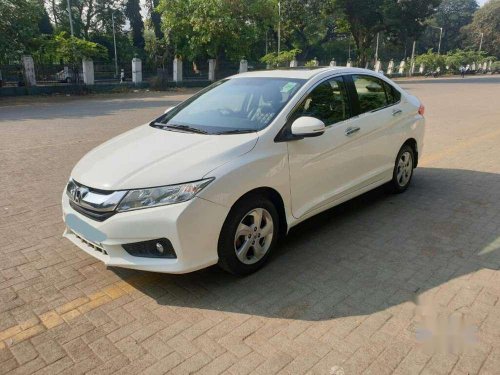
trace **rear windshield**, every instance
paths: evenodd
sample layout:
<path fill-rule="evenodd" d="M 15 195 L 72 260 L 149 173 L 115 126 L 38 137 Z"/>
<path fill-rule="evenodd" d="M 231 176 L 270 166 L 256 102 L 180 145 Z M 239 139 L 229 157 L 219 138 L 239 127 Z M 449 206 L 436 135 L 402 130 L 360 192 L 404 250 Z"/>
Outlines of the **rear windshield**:
<path fill-rule="evenodd" d="M 236 78 L 219 81 L 181 104 L 150 124 L 157 127 L 163 125 L 167 128 L 172 127 L 197 130 L 210 134 L 241 133 L 258 131 L 268 126 L 271 122 L 306 81 L 306 80 L 283 78 L 264 78 Z"/>

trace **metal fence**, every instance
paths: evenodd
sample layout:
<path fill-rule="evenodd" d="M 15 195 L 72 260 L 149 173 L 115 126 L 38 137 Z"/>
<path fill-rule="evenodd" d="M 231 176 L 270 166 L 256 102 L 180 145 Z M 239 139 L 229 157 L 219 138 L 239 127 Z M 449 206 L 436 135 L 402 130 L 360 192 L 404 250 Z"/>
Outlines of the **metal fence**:
<path fill-rule="evenodd" d="M 0 66 L 2 86 L 16 86 L 23 85 L 24 81 L 23 70 L 21 64 L 12 64 L 10 65 L 4 65 Z"/>

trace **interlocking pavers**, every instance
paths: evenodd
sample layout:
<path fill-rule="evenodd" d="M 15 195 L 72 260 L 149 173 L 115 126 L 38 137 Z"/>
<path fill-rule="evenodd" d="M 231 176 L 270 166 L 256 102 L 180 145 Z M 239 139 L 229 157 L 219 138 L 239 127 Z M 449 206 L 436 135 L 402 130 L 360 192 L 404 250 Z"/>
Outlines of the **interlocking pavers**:
<path fill-rule="evenodd" d="M 263 270 L 242 280 L 214 268 L 187 275 L 160 275 L 120 269 L 108 269 L 64 239 L 59 199 L 71 169 L 81 156 L 100 143 L 162 113 L 164 108 L 188 96 L 191 92 L 45 99 L 42 106 L 34 97 L 28 105 L 7 100 L 0 103 L 0 325 L 0 374 L 110 373 L 131 374 L 195 373 L 366 374 L 415 373 L 498 374 L 500 357 L 500 133 L 498 129 L 500 84 L 493 78 L 465 80 L 461 83 L 409 83 L 403 85 L 424 100 L 428 121 L 424 152 L 411 187 L 404 195 L 392 196 L 379 189 L 312 219 L 292 231 Z M 472 336 L 460 351 L 449 353 L 436 346 L 429 329 L 443 317 L 445 323 L 457 313 Z"/>

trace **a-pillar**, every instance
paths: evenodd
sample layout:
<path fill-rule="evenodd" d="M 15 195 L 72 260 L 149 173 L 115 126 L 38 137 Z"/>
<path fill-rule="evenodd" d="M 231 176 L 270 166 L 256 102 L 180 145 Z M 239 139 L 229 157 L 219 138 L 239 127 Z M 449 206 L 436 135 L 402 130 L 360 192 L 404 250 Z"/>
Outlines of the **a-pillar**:
<path fill-rule="evenodd" d="M 94 85 L 94 67 L 93 60 L 82 60 L 82 64 L 83 78 L 84 84 L 89 85 Z"/>

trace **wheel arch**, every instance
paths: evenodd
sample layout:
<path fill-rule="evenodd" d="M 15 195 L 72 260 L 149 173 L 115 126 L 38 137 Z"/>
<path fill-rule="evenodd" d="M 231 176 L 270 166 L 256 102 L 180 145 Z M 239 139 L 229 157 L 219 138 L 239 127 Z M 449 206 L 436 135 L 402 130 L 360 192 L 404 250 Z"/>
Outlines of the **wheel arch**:
<path fill-rule="evenodd" d="M 255 188 L 249 191 L 243 195 L 232 205 L 231 210 L 240 202 L 254 195 L 264 196 L 268 198 L 275 206 L 279 216 L 279 237 L 282 238 L 286 235 L 288 228 L 287 218 L 286 215 L 284 202 L 282 197 L 280 193 L 276 190 L 270 187 L 258 187 L 260 188 Z"/>
<path fill-rule="evenodd" d="M 417 167 L 418 163 L 418 145 L 416 139 L 412 138 L 408 138 L 403 144 L 402 147 L 406 145 L 410 146 L 412 149 L 414 153 L 415 159 L 414 167 Z"/>

